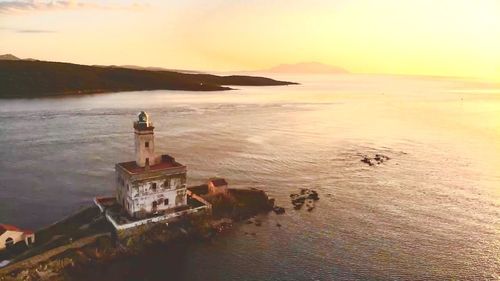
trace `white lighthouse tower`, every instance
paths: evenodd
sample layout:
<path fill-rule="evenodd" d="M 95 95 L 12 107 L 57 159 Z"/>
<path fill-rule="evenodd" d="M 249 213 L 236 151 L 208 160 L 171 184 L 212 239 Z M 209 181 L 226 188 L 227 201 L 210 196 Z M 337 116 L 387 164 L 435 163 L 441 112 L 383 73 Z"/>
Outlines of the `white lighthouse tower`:
<path fill-rule="evenodd" d="M 134 121 L 135 137 L 135 146 L 136 164 L 140 167 L 148 167 L 156 164 L 157 160 L 155 154 L 154 131 L 154 126 L 150 120 L 149 116 L 146 112 L 142 111 L 138 116 L 138 121 Z"/>
<path fill-rule="evenodd" d="M 142 111 L 138 116 L 138 119 L 133 123 L 135 142 L 135 161 L 125 162 L 116 164 L 115 168 L 116 180 L 116 197 L 117 201 L 127 212 L 129 216 L 136 218 L 143 218 L 153 215 L 169 213 L 187 205 L 187 200 L 186 177 L 187 170 L 186 166 L 176 162 L 174 158 L 166 154 L 156 156 L 155 150 L 154 127 L 149 116 L 146 112 Z"/>

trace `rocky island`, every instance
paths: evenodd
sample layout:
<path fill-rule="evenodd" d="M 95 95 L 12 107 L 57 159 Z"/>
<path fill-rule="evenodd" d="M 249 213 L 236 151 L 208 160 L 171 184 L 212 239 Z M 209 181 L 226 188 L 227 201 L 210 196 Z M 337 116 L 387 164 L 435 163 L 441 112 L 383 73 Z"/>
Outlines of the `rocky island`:
<path fill-rule="evenodd" d="M 28 98 L 63 95 L 74 95 L 94 93 L 129 91 L 158 90 L 214 91 L 231 90 L 230 86 L 276 86 L 297 84 L 292 82 L 279 81 L 263 77 L 235 75 L 221 76 L 199 73 L 186 73 L 163 70 L 149 70 L 110 66 L 110 67 L 82 65 L 69 63 L 13 59 L 9 57 L 9 59 L 0 59 L 0 84 L 3 88 L 0 92 L 0 98 Z"/>
<path fill-rule="evenodd" d="M 229 227 L 235 222 L 248 219 L 260 213 L 272 211 L 284 213 L 284 208 L 275 207 L 274 200 L 261 190 L 253 188 L 242 189 L 230 188 L 228 182 L 223 178 L 210 178 L 206 184 L 187 187 L 186 182 L 187 167 L 179 163 L 170 154 L 156 155 L 155 148 L 154 127 L 148 114 L 142 111 L 138 116 L 138 120 L 133 123 L 135 140 L 135 161 L 116 163 L 115 170 L 116 181 L 113 196 L 101 196 L 94 199 L 95 206 L 89 206 L 65 219 L 36 232 L 34 243 L 28 245 L 20 243 L 0 253 L 0 261 L 8 259 L 7 265 L 0 269 L 0 281 L 21 280 L 81 280 L 94 280 L 101 275 L 95 268 L 105 268 L 116 260 L 144 255 L 159 247 L 169 247 L 173 241 L 205 240 Z"/>

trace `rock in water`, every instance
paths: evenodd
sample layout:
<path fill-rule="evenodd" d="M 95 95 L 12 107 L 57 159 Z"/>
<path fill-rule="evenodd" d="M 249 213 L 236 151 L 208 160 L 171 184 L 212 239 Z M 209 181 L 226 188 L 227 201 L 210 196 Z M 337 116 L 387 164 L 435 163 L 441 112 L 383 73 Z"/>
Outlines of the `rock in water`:
<path fill-rule="evenodd" d="M 364 155 L 363 155 L 361 160 L 360 161 L 370 166 L 379 165 L 391 159 L 390 157 L 382 154 L 377 154 L 373 157 L 371 157 Z"/>
<path fill-rule="evenodd" d="M 279 214 L 283 214 L 285 213 L 285 209 L 283 207 L 275 206 L 273 209 L 274 212 L 279 215 Z"/>
<path fill-rule="evenodd" d="M 295 210 L 300 210 L 307 200 L 307 204 L 308 206 L 313 205 L 312 208 L 314 208 L 314 201 L 315 201 L 319 200 L 319 196 L 317 192 L 314 190 L 305 188 L 301 188 L 299 194 L 292 193 L 290 196 L 292 204 L 293 205 Z"/>
<path fill-rule="evenodd" d="M 319 197 L 317 192 L 313 190 L 310 190 L 308 194 L 308 197 L 306 198 L 311 199 L 315 201 L 319 200 Z"/>
<path fill-rule="evenodd" d="M 373 160 L 367 156 L 364 156 L 361 161 L 362 162 L 368 164 L 369 166 L 373 166 L 375 164 L 371 161 Z"/>

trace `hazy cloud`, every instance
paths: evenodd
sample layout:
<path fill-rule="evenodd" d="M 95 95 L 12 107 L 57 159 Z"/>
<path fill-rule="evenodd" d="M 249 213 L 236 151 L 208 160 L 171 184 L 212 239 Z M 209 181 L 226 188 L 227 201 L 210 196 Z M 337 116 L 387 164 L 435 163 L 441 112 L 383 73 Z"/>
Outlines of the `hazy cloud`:
<path fill-rule="evenodd" d="M 17 33 L 36 34 L 50 33 L 54 33 L 58 32 L 56 30 L 40 29 L 32 29 L 20 28 L 4 27 L 0 27 L 0 31 L 7 31 Z"/>
<path fill-rule="evenodd" d="M 147 4 L 135 2 L 126 4 L 105 4 L 100 1 L 99 2 L 70 0 L 53 0 L 49 1 L 41 0 L 19 0 L 15 1 L 9 0 L 0 0 L 0 13 L 7 13 L 26 12 L 33 11 L 56 10 L 83 9 L 112 9 L 135 10 L 148 6 Z"/>
<path fill-rule="evenodd" d="M 57 31 L 51 30 L 35 29 L 18 29 L 13 31 L 20 33 L 54 33 Z"/>

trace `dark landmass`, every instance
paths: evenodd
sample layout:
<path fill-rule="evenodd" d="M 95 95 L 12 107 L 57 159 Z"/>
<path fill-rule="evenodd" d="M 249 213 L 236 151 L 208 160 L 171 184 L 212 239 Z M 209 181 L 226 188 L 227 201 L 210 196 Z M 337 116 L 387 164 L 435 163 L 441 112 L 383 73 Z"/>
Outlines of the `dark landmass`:
<path fill-rule="evenodd" d="M 8 266 L 0 269 L 0 281 L 23 280 L 29 281 L 100 280 L 142 280 L 144 276 L 134 276 L 134 271 L 129 269 L 138 266 L 160 271 L 158 276 L 164 277 L 165 264 L 156 267 L 154 261 L 176 260 L 183 250 L 179 246 L 194 242 L 207 240 L 231 227 L 235 223 L 272 210 L 274 206 L 274 200 L 269 198 L 264 191 L 256 189 L 230 189 L 222 194 L 209 194 L 206 185 L 189 188 L 193 193 L 206 199 L 212 206 L 213 212 L 181 217 L 168 223 L 158 223 L 138 227 L 133 235 L 122 236 L 116 233 L 97 206 L 91 206 L 80 211 L 61 221 L 36 232 L 36 240 L 34 245 L 15 255 Z M 169 272 L 169 279 L 161 278 L 161 280 L 176 280 L 174 272 Z"/>
<path fill-rule="evenodd" d="M 206 74 L 183 73 L 171 71 L 161 71 L 143 70 L 119 67 L 112 67 L 92 66 L 58 62 L 0 59 L 0 98 L 27 98 L 63 95 L 73 95 L 94 93 L 128 91 L 157 90 L 219 91 L 232 89 L 225 86 L 273 86 L 297 84 L 291 82 L 279 81 L 263 77 L 234 75 L 228 76 L 221 76 Z"/>

